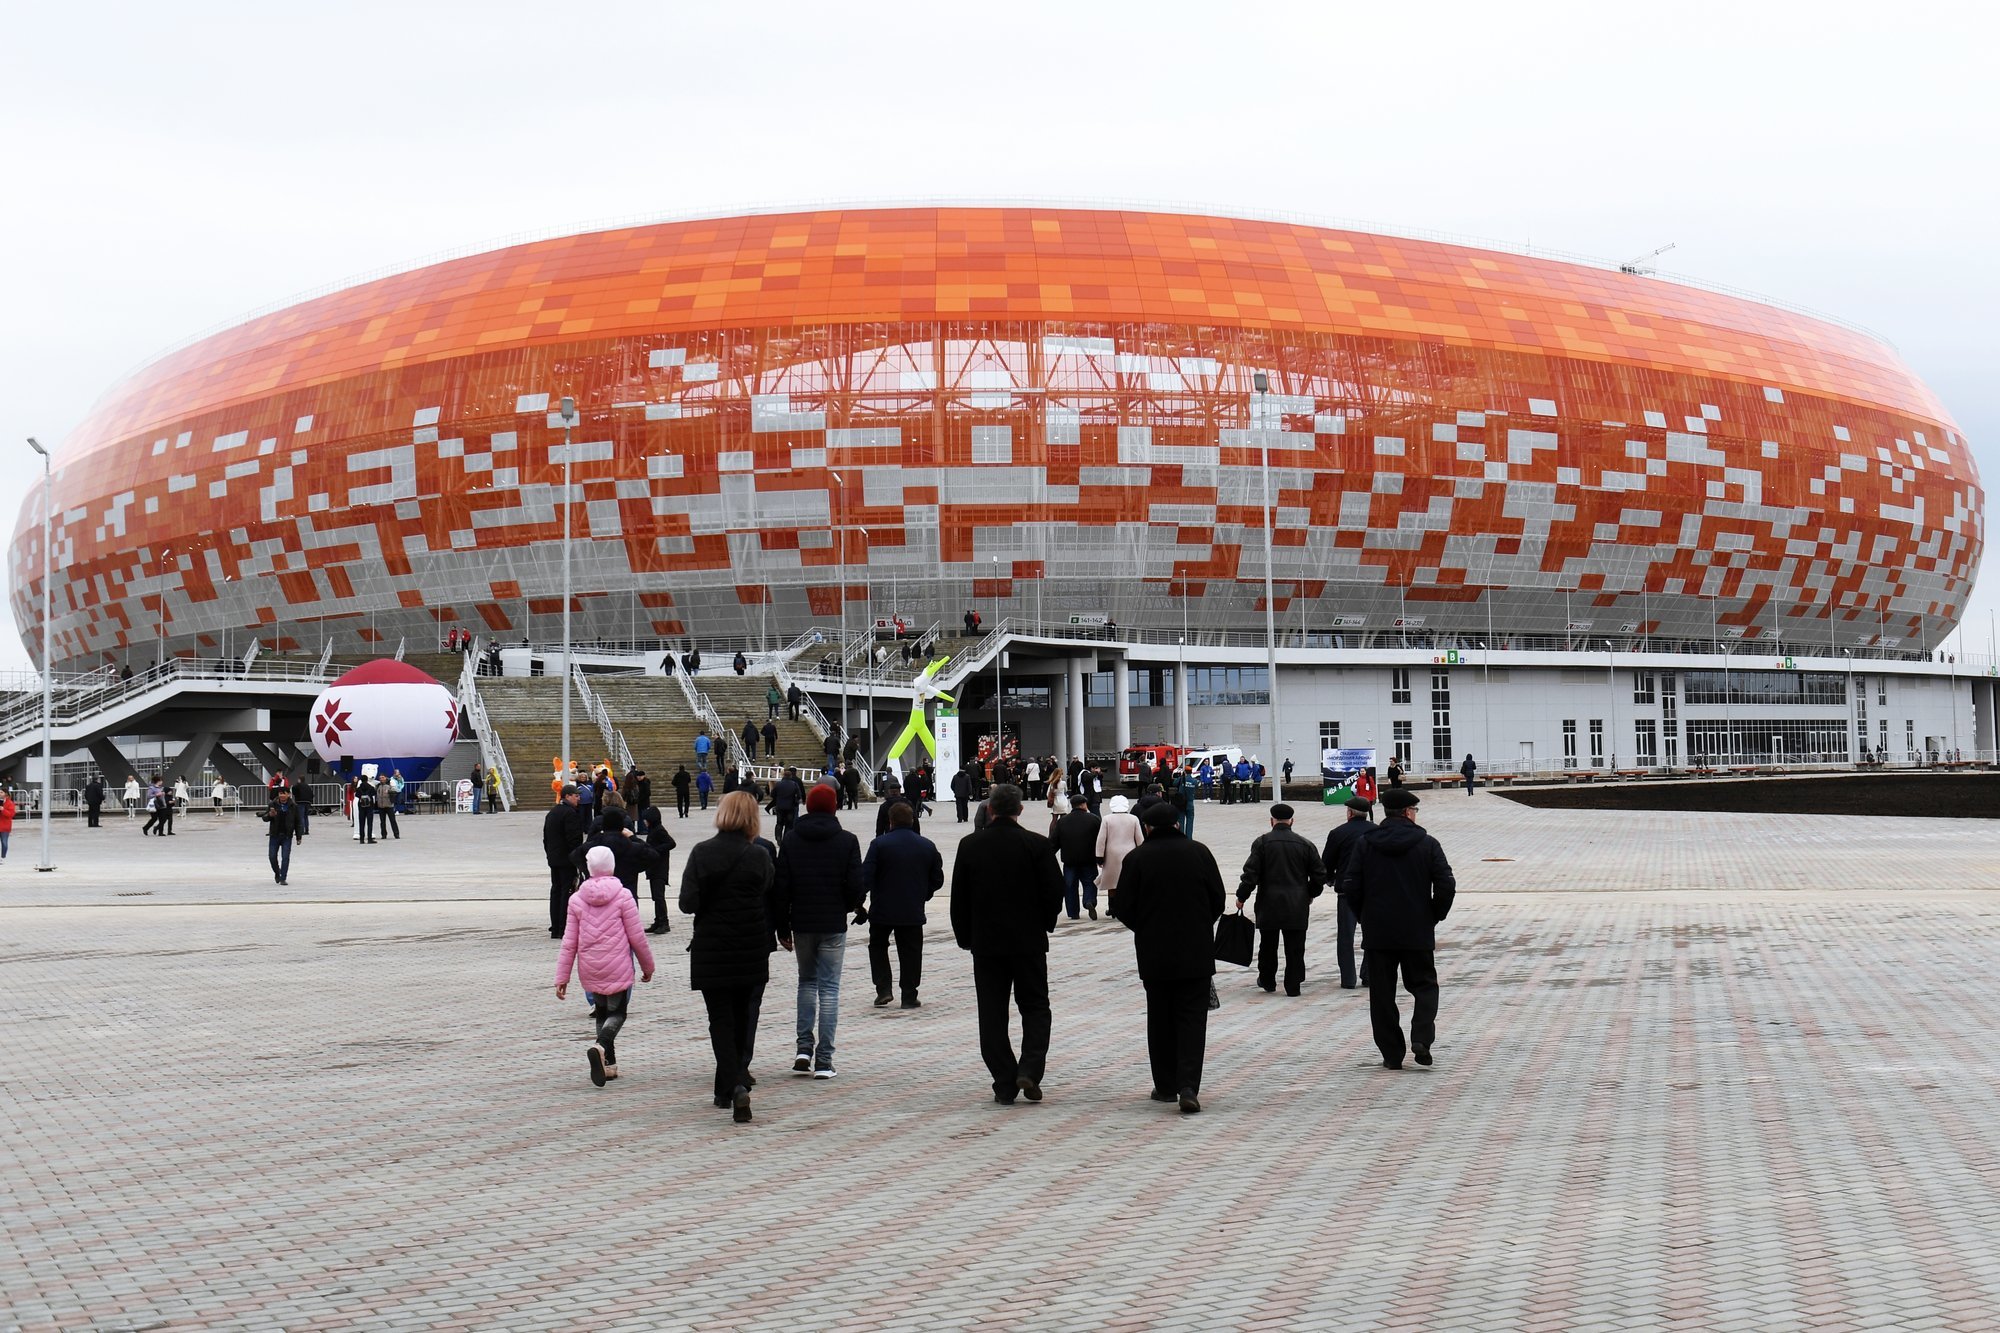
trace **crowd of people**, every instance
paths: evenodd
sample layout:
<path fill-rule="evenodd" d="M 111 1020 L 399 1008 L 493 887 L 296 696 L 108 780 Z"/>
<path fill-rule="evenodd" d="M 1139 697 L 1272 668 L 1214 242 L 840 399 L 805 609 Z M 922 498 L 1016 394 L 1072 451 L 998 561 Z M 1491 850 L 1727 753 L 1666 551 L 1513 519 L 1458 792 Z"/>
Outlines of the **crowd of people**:
<path fill-rule="evenodd" d="M 1134 803 L 1121 792 L 1107 798 L 1095 769 L 1038 761 L 997 767 L 983 793 L 974 793 L 970 768 L 953 775 L 960 818 L 975 825 L 959 842 L 949 877 L 951 938 L 970 958 L 978 1045 L 997 1104 L 1043 1100 L 1052 1027 L 1047 955 L 1061 918 L 1105 912 L 1132 932 L 1143 991 L 1153 1099 L 1198 1114 L 1208 1011 L 1220 1003 L 1214 985 L 1218 923 L 1232 905 L 1212 850 L 1191 836 L 1191 809 L 1200 796 L 1190 774 L 1158 773 Z M 791 953 L 797 974 L 793 1074 L 823 1082 L 836 1078 L 841 979 L 848 929 L 866 926 L 874 1005 L 921 1009 L 927 906 L 948 881 L 940 851 L 922 832 L 922 794 L 885 782 L 873 838 L 866 843 L 838 822 L 846 794 L 824 775 L 809 787 L 791 768 L 765 792 L 753 782 L 722 795 L 712 836 L 689 849 L 676 904 L 692 921 L 689 986 L 704 998 L 714 1062 L 712 1103 L 750 1121 L 756 1035 L 774 953 Z M 1305 940 L 1313 902 L 1332 884 L 1338 898 L 1340 986 L 1368 986 L 1373 1032 L 1385 1069 L 1432 1063 L 1438 1000 L 1433 931 L 1451 909 L 1456 883 L 1441 845 L 1415 822 L 1418 796 L 1400 787 L 1384 792 L 1381 824 L 1370 801 L 1355 798 L 1321 849 L 1296 832 L 1292 807 L 1275 803 L 1237 878 L 1234 912 L 1253 906 L 1258 986 L 1287 996 L 1303 993 Z M 644 793 L 605 788 L 587 799 L 571 784 L 544 819 L 544 848 L 551 873 L 550 936 L 561 940 L 556 995 L 578 978 L 595 1027 L 585 1063 L 598 1087 L 617 1077 L 614 1041 L 630 1014 L 631 989 L 657 970 L 638 924 L 639 873 L 652 877 L 653 934 L 672 929 L 665 910 L 666 851 L 674 847 Z M 1039 783 L 1050 821 L 1046 835 L 1030 827 L 1027 782 Z M 1415 1002 L 1406 1038 L 1395 994 L 1399 980 Z M 1357 929 L 1366 955 L 1357 969 Z"/>

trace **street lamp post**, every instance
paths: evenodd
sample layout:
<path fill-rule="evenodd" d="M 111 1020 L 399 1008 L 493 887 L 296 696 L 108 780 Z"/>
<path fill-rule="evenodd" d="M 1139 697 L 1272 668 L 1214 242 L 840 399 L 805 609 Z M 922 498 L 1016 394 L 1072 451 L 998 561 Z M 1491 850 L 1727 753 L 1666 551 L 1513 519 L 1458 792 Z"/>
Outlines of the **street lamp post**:
<path fill-rule="evenodd" d="M 1004 738 L 1002 678 L 1002 653 L 997 645 L 994 653 L 995 683 L 995 704 L 996 724 L 994 758 L 997 765 L 1004 757 Z M 994 623 L 996 633 L 1001 621 L 1001 599 L 998 569 L 999 558 L 996 553 L 992 558 L 994 569 Z"/>
<path fill-rule="evenodd" d="M 1280 746 L 1278 725 L 1279 703 L 1278 673 L 1275 655 L 1275 626 L 1273 560 L 1273 513 L 1270 474 L 1268 429 L 1260 423 L 1256 428 L 1261 449 L 1261 466 L 1264 519 L 1265 609 L 1267 648 L 1267 697 L 1273 758 L 1267 770 L 1270 776 L 1273 802 L 1282 800 L 1281 783 L 1282 756 L 1276 752 Z M 1259 370 L 1253 377 L 1254 401 L 1253 422 L 1264 418 L 1269 382 L 1268 374 Z"/>
<path fill-rule="evenodd" d="M 1616 753 L 1618 730 L 1616 722 L 1617 710 L 1617 689 L 1615 679 L 1615 650 L 1610 640 L 1601 640 L 1607 652 L 1607 683 L 1610 695 L 1610 716 L 1611 732 L 1609 749 L 1610 771 L 1615 772 L 1617 768 Z"/>
<path fill-rule="evenodd" d="M 846 542 L 847 538 L 845 488 L 844 478 L 836 471 L 830 471 L 829 475 L 839 488 L 838 532 L 839 602 L 841 638 L 838 659 L 840 664 L 841 710 L 839 725 L 836 730 L 840 741 L 844 746 L 844 731 L 850 718 L 847 674 L 848 628 L 846 585 L 847 571 Z"/>
<path fill-rule="evenodd" d="M 571 432 L 576 419 L 574 397 L 564 396 L 559 403 L 564 432 L 563 463 L 562 612 L 561 623 L 562 640 L 561 735 L 562 762 L 565 774 L 571 761 L 571 707 L 570 692 L 572 687 L 571 604 L 572 575 Z"/>
<path fill-rule="evenodd" d="M 1863 739 L 1860 729 L 1858 701 L 1854 691 L 1853 657 L 1850 650 L 1842 649 L 1842 655 L 1846 658 L 1848 694 L 1849 728 L 1851 735 L 1849 749 L 1855 763 L 1859 763 L 1861 746 Z"/>
<path fill-rule="evenodd" d="M 51 604 L 51 510 L 52 462 L 48 451 L 32 436 L 26 441 L 43 460 L 44 468 L 42 531 L 42 716 L 41 720 L 43 783 L 41 818 L 41 859 L 36 869 L 42 873 L 54 870 L 51 858 L 52 779 L 52 747 L 51 724 L 52 705 Z"/>

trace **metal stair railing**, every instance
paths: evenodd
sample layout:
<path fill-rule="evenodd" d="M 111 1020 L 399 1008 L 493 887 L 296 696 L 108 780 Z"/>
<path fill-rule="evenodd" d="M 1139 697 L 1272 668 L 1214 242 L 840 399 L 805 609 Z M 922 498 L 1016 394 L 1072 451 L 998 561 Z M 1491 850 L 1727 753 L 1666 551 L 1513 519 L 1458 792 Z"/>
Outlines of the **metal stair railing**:
<path fill-rule="evenodd" d="M 481 657 L 476 641 L 474 651 L 465 655 L 459 683 L 459 701 L 462 714 L 470 719 L 474 727 L 482 761 L 488 771 L 495 771 L 498 775 L 503 810 L 514 810 L 514 779 L 503 749 L 491 726 L 476 684 L 477 664 Z"/>
<path fill-rule="evenodd" d="M 330 636 L 324 645 L 315 670 L 315 674 L 325 677 L 332 656 L 334 641 Z"/>
<path fill-rule="evenodd" d="M 949 663 L 939 674 L 936 681 L 941 689 L 955 691 L 958 685 L 975 673 L 991 663 L 1003 646 L 1005 640 L 1016 628 L 1012 617 L 1002 620 L 986 633 L 977 648 Z"/>
<path fill-rule="evenodd" d="M 240 686 L 262 681 L 318 682 L 325 672 L 295 662 L 277 661 L 241 666 L 233 660 L 172 659 L 128 680 L 112 680 L 94 671 L 74 680 L 82 682 L 60 692 L 51 691 L 50 727 L 69 727 L 131 699 L 162 688 L 174 682 L 197 681 L 225 682 Z M 0 714 L 0 743 L 8 743 L 41 726 L 41 703 L 38 692 L 33 699 Z"/>
<path fill-rule="evenodd" d="M 719 763 L 735 762 L 750 763 L 755 755 L 743 755 L 739 738 L 721 723 L 720 718 L 706 694 L 697 690 L 685 672 L 675 672 L 674 677 L 678 682 L 697 722 L 706 727 L 713 747 L 718 750 L 717 757 Z M 741 759 L 731 760 L 732 749 Z"/>

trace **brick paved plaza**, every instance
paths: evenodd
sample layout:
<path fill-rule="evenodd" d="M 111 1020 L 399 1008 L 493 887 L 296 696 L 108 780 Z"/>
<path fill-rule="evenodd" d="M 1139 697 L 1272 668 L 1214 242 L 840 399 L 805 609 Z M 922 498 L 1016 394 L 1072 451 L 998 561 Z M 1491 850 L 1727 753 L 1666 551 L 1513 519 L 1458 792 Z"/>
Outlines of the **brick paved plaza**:
<path fill-rule="evenodd" d="M 1422 812 L 1453 858 L 1462 896 L 1439 937 L 1443 1003 L 1435 1069 L 1383 1072 L 1368 1036 L 1364 993 L 1338 990 L 1330 907 L 1318 913 L 1303 998 L 1262 995 L 1244 970 L 1224 968 L 1200 1117 L 1150 1103 L 1131 941 L 1113 922 L 1064 924 L 1052 947 L 1055 1032 L 1044 1105 L 994 1106 L 975 1047 L 969 968 L 933 911 L 923 1010 L 873 1009 L 859 934 L 847 960 L 837 1082 L 791 1078 L 789 956 L 778 956 L 761 1026 L 755 1122 L 740 1128 L 708 1104 L 709 1054 L 678 921 L 620 1043 L 622 1079 L 601 1091 L 585 1081 L 585 1011 L 553 999 L 536 815 L 409 818 L 402 841 L 363 849 L 322 820 L 282 890 L 269 883 L 256 824 L 186 818 L 175 840 L 139 842 L 134 824 L 59 831 L 57 875 L 35 875 L 36 833 L 21 826 L 0 878 L 0 1328 L 1595 1328 L 2000 1328 L 2000 1003 L 1997 832 L 1984 822 L 1531 811 L 1497 797 L 1437 793 Z M 1260 816 L 1205 806 L 1196 827 L 1232 877 Z M 949 805 L 927 826 L 951 857 Z M 1332 818 L 1315 807 L 1300 822 L 1317 842 Z"/>

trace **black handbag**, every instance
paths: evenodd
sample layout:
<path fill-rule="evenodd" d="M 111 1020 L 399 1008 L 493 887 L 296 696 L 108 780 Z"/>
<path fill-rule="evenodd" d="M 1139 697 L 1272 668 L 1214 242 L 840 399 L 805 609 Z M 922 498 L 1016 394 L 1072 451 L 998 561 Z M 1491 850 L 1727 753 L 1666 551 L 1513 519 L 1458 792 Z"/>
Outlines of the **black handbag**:
<path fill-rule="evenodd" d="M 1251 964 L 1255 950 L 1255 928 L 1249 917 L 1240 913 L 1222 915 L 1217 923 L 1214 940 L 1214 959 L 1243 967 Z"/>

